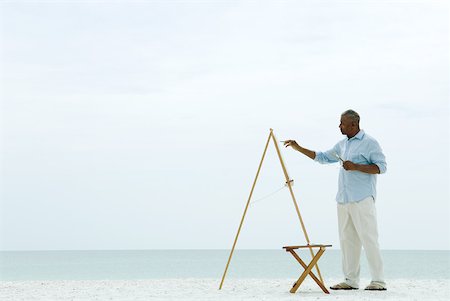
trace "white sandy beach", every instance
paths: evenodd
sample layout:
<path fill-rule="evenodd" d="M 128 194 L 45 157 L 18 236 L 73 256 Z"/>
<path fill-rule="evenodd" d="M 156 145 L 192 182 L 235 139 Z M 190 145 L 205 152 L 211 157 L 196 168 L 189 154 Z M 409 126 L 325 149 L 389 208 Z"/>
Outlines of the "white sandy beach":
<path fill-rule="evenodd" d="M 0 282 L 0 300 L 153 300 L 275 300 L 387 300 L 449 300 L 450 292 L 450 280 L 419 280 L 399 279 L 389 281 L 388 291 L 380 292 L 371 292 L 361 289 L 357 291 L 331 291 L 330 295 L 324 294 L 315 283 L 309 280 L 304 282 L 296 294 L 289 293 L 290 286 L 294 279 L 227 279 L 222 290 L 218 291 L 219 279 L 190 279 L 121 280 L 87 281 L 7 281 Z M 329 280 L 326 285 L 331 284 L 338 280 Z M 369 281 L 362 281 L 362 287 Z"/>

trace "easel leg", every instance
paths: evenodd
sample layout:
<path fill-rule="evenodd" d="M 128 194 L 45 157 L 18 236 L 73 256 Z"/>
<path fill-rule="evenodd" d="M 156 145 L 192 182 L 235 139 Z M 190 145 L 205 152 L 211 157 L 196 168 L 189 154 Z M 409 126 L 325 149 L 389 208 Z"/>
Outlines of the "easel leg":
<path fill-rule="evenodd" d="M 261 168 L 270 140 L 272 136 L 272 129 L 267 140 L 263 154 L 257 171 L 250 193 L 241 221 L 233 244 L 232 249 L 229 256 L 224 273 L 219 287 L 219 291 L 221 289 L 231 260 L 240 232 L 246 213 L 248 209 L 253 192 L 260 172 Z"/>
<path fill-rule="evenodd" d="M 289 176 L 285 165 L 275 136 L 271 130 L 271 135 L 278 155 L 288 187 L 298 216 L 301 226 L 303 232 L 307 243 L 309 246 L 310 242 L 310 241 L 301 215 L 298 206 L 291 184 Z M 317 264 L 316 266 L 316 270 L 320 279 L 321 282 L 323 282 L 323 279 L 319 268 Z M 312 249 L 310 247 L 311 258 L 314 258 L 314 253 Z"/>

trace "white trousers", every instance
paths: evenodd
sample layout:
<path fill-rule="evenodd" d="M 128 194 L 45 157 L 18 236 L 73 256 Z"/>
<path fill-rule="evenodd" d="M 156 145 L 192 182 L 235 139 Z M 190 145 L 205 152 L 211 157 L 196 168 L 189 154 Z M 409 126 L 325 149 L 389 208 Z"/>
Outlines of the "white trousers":
<path fill-rule="evenodd" d="M 339 204 L 337 206 L 338 220 L 343 272 L 346 279 L 346 283 L 354 287 L 359 287 L 360 273 L 360 260 L 361 248 L 364 247 L 365 252 L 371 273 L 372 281 L 385 285 L 383 267 L 378 241 L 378 237 L 376 213 L 375 203 L 373 197 L 369 197 L 357 203 Z"/>

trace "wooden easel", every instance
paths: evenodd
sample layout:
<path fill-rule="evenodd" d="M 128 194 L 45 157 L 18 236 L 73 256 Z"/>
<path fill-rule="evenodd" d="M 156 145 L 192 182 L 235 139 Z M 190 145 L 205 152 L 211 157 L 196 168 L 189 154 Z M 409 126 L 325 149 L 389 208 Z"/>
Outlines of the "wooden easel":
<path fill-rule="evenodd" d="M 221 289 L 235 248 L 245 216 L 249 206 L 250 202 L 261 168 L 269 144 L 271 139 L 273 140 L 284 174 L 286 182 L 290 192 L 301 226 L 303 232 L 307 243 L 306 247 L 308 247 L 310 251 L 313 261 L 316 257 L 317 259 L 306 274 L 305 278 L 310 272 L 312 267 L 315 266 L 318 275 L 320 279 L 320 282 L 324 288 L 323 282 L 324 283 L 318 266 L 317 261 L 321 254 L 315 254 L 307 233 L 293 192 L 292 185 L 292 181 L 289 176 L 286 168 L 276 139 L 272 129 L 270 129 L 270 133 L 266 143 L 264 151 L 250 192 L 240 224 L 228 259 L 224 273 L 220 284 L 219 289 Z M 298 287 L 301 283 L 298 280 Z M 319 255 L 318 257 L 315 255 Z"/>

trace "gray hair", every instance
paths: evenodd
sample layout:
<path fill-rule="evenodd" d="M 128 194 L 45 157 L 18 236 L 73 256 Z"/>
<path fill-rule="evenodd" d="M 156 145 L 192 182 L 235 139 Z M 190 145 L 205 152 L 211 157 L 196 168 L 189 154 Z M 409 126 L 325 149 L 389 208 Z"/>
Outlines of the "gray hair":
<path fill-rule="evenodd" d="M 342 116 L 346 116 L 350 118 L 350 119 L 358 124 L 359 124 L 360 118 L 359 114 L 355 111 L 350 109 L 351 110 L 346 110 L 343 114 L 342 112 Z"/>

